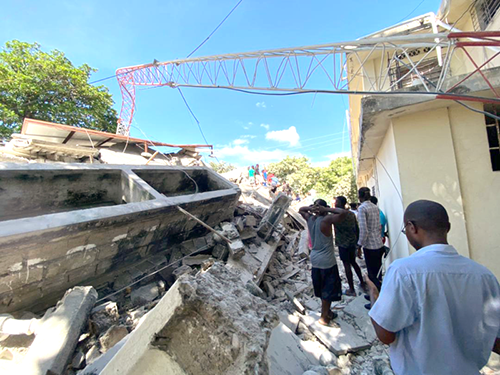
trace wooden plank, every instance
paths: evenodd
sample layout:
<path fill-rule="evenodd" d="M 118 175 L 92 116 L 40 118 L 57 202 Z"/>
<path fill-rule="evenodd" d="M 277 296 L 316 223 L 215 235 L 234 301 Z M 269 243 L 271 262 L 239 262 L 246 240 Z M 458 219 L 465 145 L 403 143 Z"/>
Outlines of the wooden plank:
<path fill-rule="evenodd" d="M 64 140 L 62 143 L 65 144 L 71 139 L 76 132 L 75 131 L 71 131 L 68 135 Z"/>

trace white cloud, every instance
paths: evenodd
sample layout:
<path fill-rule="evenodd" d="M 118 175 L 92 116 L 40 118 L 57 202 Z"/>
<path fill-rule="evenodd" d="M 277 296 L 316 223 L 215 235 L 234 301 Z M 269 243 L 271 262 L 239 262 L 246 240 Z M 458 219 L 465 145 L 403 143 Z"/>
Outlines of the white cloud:
<path fill-rule="evenodd" d="M 251 129 L 250 128 L 253 124 L 252 122 L 248 122 L 248 125 L 243 125 L 243 129 L 247 130 Z"/>
<path fill-rule="evenodd" d="M 263 100 L 262 102 L 257 102 L 256 105 L 258 108 L 266 108 L 266 104 Z"/>
<path fill-rule="evenodd" d="M 269 130 L 270 126 L 269 124 L 261 124 L 259 125 L 267 130 Z"/>
<path fill-rule="evenodd" d="M 300 154 L 291 153 L 288 151 L 279 149 L 271 150 L 249 149 L 248 146 L 234 145 L 236 146 L 226 146 L 216 150 L 214 152 L 217 157 L 221 159 L 231 157 L 237 158 L 243 165 L 248 164 L 255 164 L 259 163 L 263 165 L 270 162 L 279 161 L 286 157 L 288 155 L 298 155 Z"/>
<path fill-rule="evenodd" d="M 277 131 L 273 131 L 266 133 L 266 139 L 270 140 L 274 140 L 280 142 L 288 142 L 290 147 L 291 146 L 295 146 L 299 144 L 300 137 L 296 130 L 295 126 L 292 126 L 288 129 Z"/>
<path fill-rule="evenodd" d="M 245 138 L 252 139 L 256 138 L 256 135 L 242 135 L 241 138 Z"/>
<path fill-rule="evenodd" d="M 241 145 L 245 144 L 249 142 L 248 139 L 244 139 L 240 138 L 241 139 L 235 139 L 232 143 L 235 145 Z"/>

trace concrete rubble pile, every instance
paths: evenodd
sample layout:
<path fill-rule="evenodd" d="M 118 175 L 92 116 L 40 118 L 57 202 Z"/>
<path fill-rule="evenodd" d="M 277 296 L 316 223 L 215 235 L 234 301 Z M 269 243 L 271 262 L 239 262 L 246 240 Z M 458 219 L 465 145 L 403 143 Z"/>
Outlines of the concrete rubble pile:
<path fill-rule="evenodd" d="M 364 306 L 366 302 L 360 289 L 357 297 L 346 297 L 331 306 L 338 314 L 333 328 L 318 325 L 320 301 L 313 295 L 307 229 L 302 218 L 289 208 L 290 199 L 281 195 L 269 198 L 251 188 L 244 188 L 232 220 L 221 223 L 205 236 L 190 238 L 176 247 L 169 257 L 158 255 L 149 259 L 148 266 L 136 265 L 136 272 L 127 272 L 112 284 L 99 287 L 77 287 L 70 290 L 56 307 L 39 316 L 20 312 L 13 316 L 23 319 L 41 318 L 34 335 L 10 336 L 0 343 L 0 373 L 14 373 L 30 367 L 24 373 L 45 374 L 161 374 L 309 374 L 391 374 L 387 347 L 377 340 Z M 47 321 L 55 337 L 47 338 Z M 343 290 L 347 290 L 347 280 L 342 276 Z M 364 260 L 357 260 L 361 267 L 365 269 Z M 342 275 L 341 259 L 336 258 Z M 44 356 L 53 359 L 40 361 Z"/>

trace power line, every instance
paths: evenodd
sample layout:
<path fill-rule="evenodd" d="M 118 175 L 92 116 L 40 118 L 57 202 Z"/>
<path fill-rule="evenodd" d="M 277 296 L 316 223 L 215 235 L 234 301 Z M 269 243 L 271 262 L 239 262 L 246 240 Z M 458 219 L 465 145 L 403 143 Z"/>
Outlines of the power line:
<path fill-rule="evenodd" d="M 199 45 L 186 57 L 188 58 L 206 43 L 210 38 L 220 27 L 233 12 L 242 2 L 244 0 L 240 0 L 232 9 L 226 16 L 217 26 L 200 45 Z"/>
<path fill-rule="evenodd" d="M 425 0 L 422 0 L 412 11 L 400 20 L 395 23 L 398 24 L 405 20 L 415 12 L 422 4 Z"/>

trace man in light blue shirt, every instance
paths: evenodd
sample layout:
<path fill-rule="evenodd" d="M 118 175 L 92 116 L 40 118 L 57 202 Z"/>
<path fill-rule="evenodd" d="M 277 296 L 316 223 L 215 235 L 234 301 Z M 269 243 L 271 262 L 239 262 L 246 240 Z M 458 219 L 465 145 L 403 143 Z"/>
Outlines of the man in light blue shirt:
<path fill-rule="evenodd" d="M 410 204 L 405 212 L 403 232 L 417 252 L 406 258 L 394 261 L 388 269 L 379 295 L 378 288 L 366 278 L 370 293 L 372 308 L 369 314 L 378 337 L 384 343 L 390 345 L 391 364 L 396 374 L 466 374 L 479 374 L 481 369 L 487 362 L 492 350 L 500 354 L 500 286 L 496 278 L 488 269 L 469 259 L 458 254 L 454 247 L 447 243 L 447 234 L 451 228 L 445 208 L 436 202 L 422 200 Z"/>

